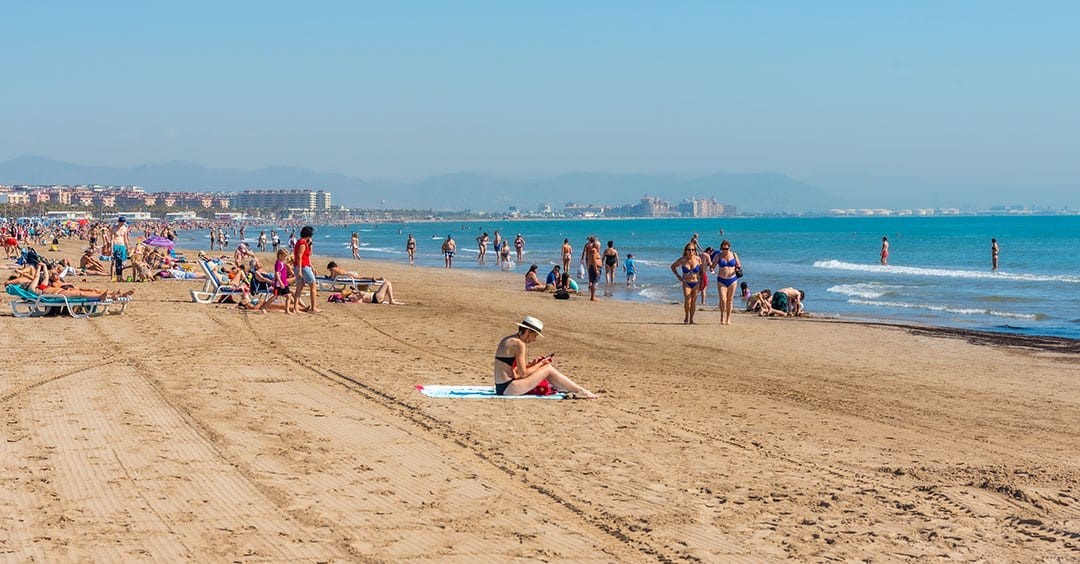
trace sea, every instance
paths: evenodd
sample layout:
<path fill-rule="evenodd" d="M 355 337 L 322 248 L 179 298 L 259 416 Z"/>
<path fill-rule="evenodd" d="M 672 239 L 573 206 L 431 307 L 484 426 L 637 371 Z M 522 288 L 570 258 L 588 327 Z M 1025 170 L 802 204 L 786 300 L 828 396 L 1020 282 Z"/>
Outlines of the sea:
<path fill-rule="evenodd" d="M 611 299 L 672 304 L 672 317 L 681 318 L 681 287 L 669 268 L 691 236 L 698 233 L 701 249 L 728 240 L 740 257 L 750 291 L 791 286 L 806 291 L 805 309 L 815 316 L 851 320 L 936 326 L 1019 334 L 1080 339 L 1080 216 L 991 216 L 756 218 L 573 219 L 387 223 L 316 227 L 315 254 L 348 257 L 351 232 L 359 232 L 362 260 L 408 262 L 404 243 L 411 232 L 417 241 L 417 265 L 443 267 L 442 241 L 451 234 L 459 245 L 453 268 L 499 271 L 490 244 L 486 262 L 478 262 L 477 236 L 486 231 L 493 240 L 495 230 L 512 241 L 519 232 L 526 240 L 524 258 L 505 275 L 522 283 L 529 265 L 538 264 L 541 280 L 559 260 L 561 245 L 568 238 L 575 251 L 570 274 L 577 276 L 581 249 L 588 236 L 595 235 L 604 247 L 610 239 L 623 258 L 630 252 L 637 263 L 637 286 L 628 289 L 620 267 L 615 286 L 597 291 Z M 888 266 L 878 263 L 882 236 L 890 240 Z M 996 239 L 1000 248 L 998 271 L 991 269 L 991 238 Z M 716 309 L 715 278 L 711 279 L 706 308 Z M 245 238 L 252 243 L 261 228 L 248 228 Z M 187 234 L 193 239 L 205 239 L 205 232 Z M 278 229 L 284 243 L 290 231 Z"/>

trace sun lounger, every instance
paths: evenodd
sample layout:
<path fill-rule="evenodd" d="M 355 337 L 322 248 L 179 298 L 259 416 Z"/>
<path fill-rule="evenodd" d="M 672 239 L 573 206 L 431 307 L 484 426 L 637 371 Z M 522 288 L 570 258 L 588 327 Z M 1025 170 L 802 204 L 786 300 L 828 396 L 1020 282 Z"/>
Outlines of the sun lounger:
<path fill-rule="evenodd" d="M 329 292 L 339 292 L 349 288 L 355 291 L 375 291 L 382 285 L 383 281 L 379 279 L 371 278 L 357 278 L 345 276 L 334 277 L 336 278 L 322 277 L 317 277 L 316 280 L 320 291 Z"/>
<path fill-rule="evenodd" d="M 6 285 L 6 292 L 16 298 L 10 302 L 13 315 L 20 318 L 47 316 L 45 315 L 66 313 L 75 318 L 98 317 L 109 313 L 122 315 L 131 299 L 127 297 L 108 299 L 70 297 L 59 294 L 39 294 L 16 284 Z"/>
<path fill-rule="evenodd" d="M 244 291 L 240 289 L 228 285 L 222 282 L 215 268 L 211 267 L 205 260 L 198 260 L 197 262 L 207 276 L 206 281 L 202 290 L 191 290 L 191 296 L 194 302 L 207 304 L 219 302 L 228 297 L 244 295 Z"/>

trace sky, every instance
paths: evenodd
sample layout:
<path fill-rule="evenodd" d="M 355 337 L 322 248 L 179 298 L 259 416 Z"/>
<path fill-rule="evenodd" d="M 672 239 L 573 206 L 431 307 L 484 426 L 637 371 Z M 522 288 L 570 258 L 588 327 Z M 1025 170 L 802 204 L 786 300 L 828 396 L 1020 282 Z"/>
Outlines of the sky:
<path fill-rule="evenodd" d="M 0 11 L 5 45 L 0 52 L 0 161 L 31 154 L 82 164 L 122 167 L 184 159 L 211 167 L 252 169 L 283 164 L 371 179 L 414 179 L 453 171 L 525 176 L 577 171 L 684 174 L 778 172 L 802 178 L 870 185 L 892 190 L 906 182 L 943 189 L 1080 193 L 1080 3 L 971 1 L 664 2 L 606 1 L 482 2 L 8 2 Z"/>

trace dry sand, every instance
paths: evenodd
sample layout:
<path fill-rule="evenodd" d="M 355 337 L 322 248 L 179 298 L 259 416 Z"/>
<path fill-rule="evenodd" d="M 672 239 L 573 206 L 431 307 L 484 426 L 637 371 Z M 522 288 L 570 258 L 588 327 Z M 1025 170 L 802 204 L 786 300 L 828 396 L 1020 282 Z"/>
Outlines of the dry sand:
<path fill-rule="evenodd" d="M 322 315 L 251 314 L 232 307 L 192 304 L 187 293 L 197 282 L 142 283 L 127 314 L 94 319 L 0 317 L 0 404 L 3 414 L 0 556 L 11 561 L 586 561 L 694 561 L 955 559 L 997 561 L 1080 560 L 1080 369 L 1077 342 L 988 336 L 954 331 L 736 316 L 733 326 L 719 326 L 715 310 L 698 313 L 698 326 L 683 326 L 681 307 L 551 297 L 522 291 L 520 274 L 415 268 L 363 261 L 360 272 L 390 277 L 402 306 L 321 303 Z M 561 369 L 604 397 L 593 402 L 428 400 L 413 389 L 414 384 L 489 384 L 495 343 L 526 313 L 542 318 L 546 336 L 530 352 L 556 352 Z"/>

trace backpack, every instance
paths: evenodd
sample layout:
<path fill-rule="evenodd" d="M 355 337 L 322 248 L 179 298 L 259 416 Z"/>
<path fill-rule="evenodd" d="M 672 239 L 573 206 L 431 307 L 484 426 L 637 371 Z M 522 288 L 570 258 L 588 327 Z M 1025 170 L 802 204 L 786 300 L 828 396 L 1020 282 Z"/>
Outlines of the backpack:
<path fill-rule="evenodd" d="M 555 299 L 562 300 L 569 300 L 570 296 L 569 292 L 565 289 L 560 289 L 555 291 L 553 295 Z"/>

